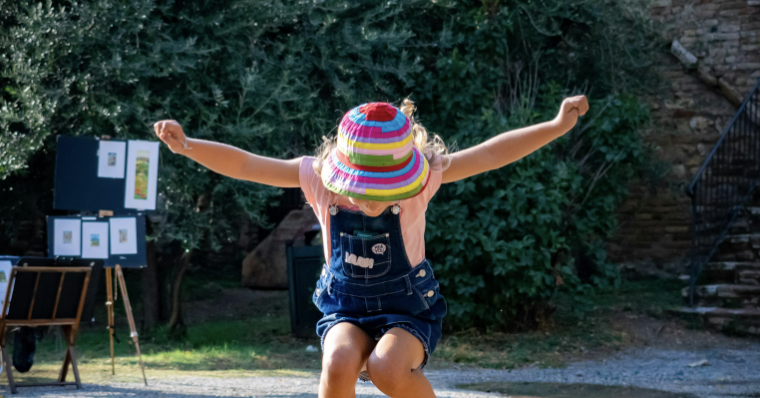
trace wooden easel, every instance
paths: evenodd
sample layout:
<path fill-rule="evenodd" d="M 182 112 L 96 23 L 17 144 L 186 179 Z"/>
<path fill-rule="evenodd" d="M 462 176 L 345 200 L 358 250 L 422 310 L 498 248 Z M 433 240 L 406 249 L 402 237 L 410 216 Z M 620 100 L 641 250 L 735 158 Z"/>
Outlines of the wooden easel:
<path fill-rule="evenodd" d="M 144 380 L 145 385 L 148 385 L 143 362 L 142 361 L 140 348 L 134 319 L 121 266 L 117 263 L 114 268 L 123 298 L 130 331 L 130 335 L 136 348 Z M 114 288 L 113 277 L 111 268 L 106 268 L 105 281 L 106 285 L 107 299 L 106 303 L 107 309 L 108 326 L 110 341 L 110 350 L 112 369 L 112 375 L 115 375 L 114 338 L 115 333 L 114 326 L 115 325 L 113 304 L 118 294 L 114 295 Z M 112 217 L 114 211 L 106 210 L 99 210 L 99 217 Z M 109 137 L 104 139 L 111 139 Z"/>
<path fill-rule="evenodd" d="M 119 285 L 123 299 L 128 322 L 130 329 L 130 336 L 136 348 L 145 385 L 148 386 L 143 360 L 142 362 L 141 354 L 136 327 L 121 266 L 118 263 L 114 268 L 116 275 L 116 280 Z M 111 268 L 106 268 L 106 276 L 107 302 L 106 302 L 108 317 L 108 327 L 110 338 L 110 349 L 112 369 L 112 375 L 115 375 L 114 340 L 114 311 L 113 304 L 115 300 L 113 278 Z"/>
<path fill-rule="evenodd" d="M 60 386 L 75 385 L 78 389 L 82 389 L 76 358 L 75 345 L 78 334 L 80 320 L 90 279 L 91 267 L 53 267 L 41 266 L 37 267 L 13 266 L 0 319 L 0 346 L 2 350 L 2 358 L 7 375 L 10 389 L 13 394 L 17 393 L 17 387 L 46 386 Z M 67 348 L 57 383 L 32 383 L 18 384 L 14 381 L 11 362 L 8 357 L 7 348 L 5 342 L 8 329 L 12 327 L 25 327 L 47 326 L 61 326 Z M 70 308 L 66 309 L 66 304 L 75 304 L 69 302 L 71 295 L 61 300 L 66 274 L 85 273 L 81 286 L 76 286 L 79 300 L 76 304 L 76 309 L 73 314 Z M 38 290 L 42 276 L 49 278 L 59 276 L 58 287 L 54 303 L 50 308 L 51 298 L 46 289 Z M 70 364 L 75 378 L 75 382 L 65 382 Z M 18 286 L 26 282 L 31 282 L 30 278 L 34 278 L 34 287 L 31 292 L 23 286 Z M 11 287 L 18 278 L 19 282 L 14 290 L 14 301 L 10 303 L 11 293 Z M 40 304 L 36 311 L 35 304 Z M 20 279 L 21 274 L 26 280 Z"/>

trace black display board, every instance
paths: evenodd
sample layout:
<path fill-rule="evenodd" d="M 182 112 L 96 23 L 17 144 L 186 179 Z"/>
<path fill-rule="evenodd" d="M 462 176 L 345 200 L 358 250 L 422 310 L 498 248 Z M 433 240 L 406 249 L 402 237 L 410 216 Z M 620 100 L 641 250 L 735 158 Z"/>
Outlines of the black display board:
<path fill-rule="evenodd" d="M 0 255 L 0 261 L 10 261 L 12 266 L 15 266 L 21 257 L 15 256 L 8 256 Z"/>
<path fill-rule="evenodd" d="M 146 222 L 144 213 L 139 213 L 135 215 L 107 217 L 83 216 L 47 216 L 47 223 L 48 245 L 48 257 L 55 257 L 54 250 L 53 252 L 55 235 L 54 229 L 55 219 L 79 219 L 85 222 L 107 222 L 111 219 L 118 218 L 135 218 L 136 222 L 137 254 L 111 254 L 110 235 L 109 238 L 109 258 L 103 259 L 105 267 L 113 268 L 117 263 L 123 268 L 143 268 L 147 267 L 146 230 Z M 79 256 L 57 256 L 65 258 L 81 258 L 81 252 Z"/>
<path fill-rule="evenodd" d="M 54 208 L 62 210 L 88 211 L 95 212 L 102 210 L 110 210 L 117 214 L 135 214 L 138 210 L 125 208 L 125 180 L 116 178 L 101 178 L 97 176 L 98 166 L 98 153 L 100 140 L 89 137 L 79 137 L 60 135 L 57 139 L 57 147 L 55 173 Z M 114 142 L 127 142 L 123 141 L 110 140 Z"/>

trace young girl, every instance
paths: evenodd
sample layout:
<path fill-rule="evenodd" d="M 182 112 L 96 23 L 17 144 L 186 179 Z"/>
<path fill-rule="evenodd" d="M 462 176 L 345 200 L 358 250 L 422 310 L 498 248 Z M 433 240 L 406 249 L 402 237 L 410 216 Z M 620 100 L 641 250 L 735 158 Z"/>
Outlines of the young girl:
<path fill-rule="evenodd" d="M 439 136 L 429 137 L 427 131 L 413 119 L 414 104 L 406 99 L 400 109 L 386 103 L 372 103 L 359 106 L 346 113 L 339 126 L 337 139 L 325 142 L 317 156 L 286 160 L 263 157 L 220 143 L 187 138 L 177 122 L 170 120 L 154 123 L 155 133 L 173 152 L 184 155 L 214 171 L 230 177 L 280 187 L 300 187 L 316 213 L 323 231 L 326 264 L 317 283 L 313 299 L 324 315 L 316 327 L 322 342 L 323 358 L 319 396 L 326 398 L 354 397 L 357 377 L 370 381 L 384 393 L 393 398 L 434 398 L 432 387 L 421 371 L 441 336 L 441 321 L 446 312 L 446 305 L 425 255 L 424 245 L 425 213 L 428 203 L 442 183 L 449 183 L 504 166 L 529 154 L 569 131 L 589 108 L 584 95 L 565 99 L 555 120 L 503 133 L 471 148 L 449 155 Z"/>

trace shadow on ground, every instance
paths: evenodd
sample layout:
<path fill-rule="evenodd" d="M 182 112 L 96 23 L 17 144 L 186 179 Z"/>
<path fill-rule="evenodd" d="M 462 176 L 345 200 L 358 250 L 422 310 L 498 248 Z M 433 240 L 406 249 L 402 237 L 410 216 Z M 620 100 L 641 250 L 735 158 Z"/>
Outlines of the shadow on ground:
<path fill-rule="evenodd" d="M 506 395 L 515 398 L 608 398 L 612 397 L 623 398 L 697 398 L 690 394 L 676 393 L 644 388 L 630 387 L 610 386 L 591 384 L 538 383 L 534 382 L 490 382 L 488 383 L 465 384 L 456 386 L 459 388 Z"/>

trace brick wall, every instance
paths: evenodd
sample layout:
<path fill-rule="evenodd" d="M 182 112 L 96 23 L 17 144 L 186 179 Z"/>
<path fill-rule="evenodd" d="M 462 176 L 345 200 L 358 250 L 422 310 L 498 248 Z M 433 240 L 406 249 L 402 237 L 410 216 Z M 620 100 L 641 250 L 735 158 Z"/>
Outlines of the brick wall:
<path fill-rule="evenodd" d="M 664 92 L 650 99 L 654 124 L 645 133 L 648 141 L 656 145 L 659 156 L 668 166 L 669 172 L 657 187 L 634 186 L 620 213 L 620 228 L 610 245 L 611 260 L 635 267 L 654 268 L 676 274 L 682 271 L 687 259 L 690 245 L 690 200 L 685 194 L 685 189 L 717 141 L 721 132 L 737 110 L 735 98 L 745 96 L 760 78 L 760 0 L 703 0 L 699 1 L 673 0 L 657 0 L 653 3 L 652 18 L 662 24 L 662 34 L 668 41 L 677 40 L 684 48 L 698 59 L 698 64 L 689 69 L 673 55 L 664 54 L 656 62 L 659 72 L 668 86 Z"/>

